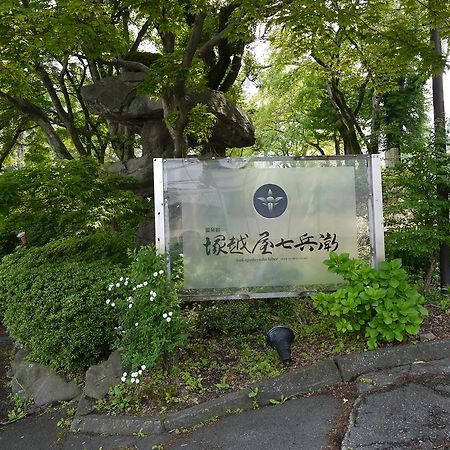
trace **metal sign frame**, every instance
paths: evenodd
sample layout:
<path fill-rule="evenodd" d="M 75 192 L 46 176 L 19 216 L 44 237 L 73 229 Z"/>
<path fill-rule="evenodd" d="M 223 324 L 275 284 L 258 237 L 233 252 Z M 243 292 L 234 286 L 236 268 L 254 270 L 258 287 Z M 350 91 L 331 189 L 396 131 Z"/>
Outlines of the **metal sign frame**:
<path fill-rule="evenodd" d="M 384 229 L 380 159 L 379 155 L 361 155 L 360 159 L 368 166 L 368 219 L 372 266 L 376 268 L 385 257 L 384 240 Z M 164 167 L 165 159 L 156 157 L 153 161 L 154 187 L 155 229 L 155 242 L 157 253 L 166 254 L 167 270 L 170 274 L 169 235 L 169 212 L 167 191 L 168 187 L 168 182 Z M 306 296 L 315 291 L 294 291 L 272 292 L 250 292 L 244 289 L 229 295 L 212 295 L 208 294 L 182 295 L 185 301 L 225 300 L 296 297 Z M 222 158 L 229 160 L 240 160 L 244 162 L 255 161 L 268 161 L 272 160 L 281 161 L 336 160 L 355 159 L 355 156 L 348 157 L 344 156 L 334 156 L 330 157 L 277 157 L 271 158 L 267 157 L 243 158 Z M 188 162 L 189 158 L 182 161 Z"/>

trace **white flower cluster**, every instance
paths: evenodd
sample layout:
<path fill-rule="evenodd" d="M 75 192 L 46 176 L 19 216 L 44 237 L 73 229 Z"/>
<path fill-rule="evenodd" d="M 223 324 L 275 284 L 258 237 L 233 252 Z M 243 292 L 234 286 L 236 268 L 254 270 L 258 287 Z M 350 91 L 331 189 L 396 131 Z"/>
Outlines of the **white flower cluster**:
<path fill-rule="evenodd" d="M 106 302 L 106 304 L 112 306 L 110 307 L 115 307 L 115 303 L 113 302 L 109 299 L 107 299 Z"/>
<path fill-rule="evenodd" d="M 151 290 L 149 295 L 150 299 L 150 301 L 152 301 L 153 302 L 157 296 L 156 292 L 155 292 L 152 290 Z"/>
<path fill-rule="evenodd" d="M 153 274 L 154 277 L 157 277 L 158 275 L 162 275 L 164 274 L 164 270 L 159 270 L 159 272 L 155 271 Z"/>
<path fill-rule="evenodd" d="M 127 298 L 128 308 L 131 308 L 133 305 L 133 298 L 130 296 Z"/>
<path fill-rule="evenodd" d="M 168 322 L 170 322 L 172 319 L 173 312 L 167 312 L 169 313 L 164 313 L 163 315 L 163 319 L 164 319 Z"/>
<path fill-rule="evenodd" d="M 108 287 L 108 291 L 111 291 L 114 287 L 118 288 L 120 287 L 122 282 L 123 282 L 124 286 L 128 286 L 129 281 L 129 277 L 125 278 L 122 276 L 117 283 L 113 284 L 110 284 Z"/>
<path fill-rule="evenodd" d="M 147 286 L 149 282 L 145 281 L 143 283 L 139 284 L 132 288 L 133 290 L 134 291 L 138 289 L 140 289 Z"/>
<path fill-rule="evenodd" d="M 145 364 L 144 366 L 143 364 L 140 369 L 138 371 L 130 373 L 130 383 L 135 384 L 139 384 L 140 382 L 139 376 L 143 374 L 143 372 L 146 368 Z M 126 373 L 128 372 L 124 372 L 121 378 L 122 383 L 127 381 L 128 374 Z"/>
<path fill-rule="evenodd" d="M 120 335 L 124 335 L 126 334 L 122 327 L 120 326 L 116 327 L 114 327 L 115 332 Z"/>

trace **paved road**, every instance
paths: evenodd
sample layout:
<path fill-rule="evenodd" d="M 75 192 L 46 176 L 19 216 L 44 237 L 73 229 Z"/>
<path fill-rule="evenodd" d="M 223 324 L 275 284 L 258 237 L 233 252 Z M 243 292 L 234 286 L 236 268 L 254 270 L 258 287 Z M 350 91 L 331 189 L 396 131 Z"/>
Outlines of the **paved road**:
<path fill-rule="evenodd" d="M 345 400 L 330 393 L 288 400 L 284 403 L 236 414 L 186 433 L 169 433 L 152 436 L 97 436 L 63 432 L 55 425 L 64 413 L 58 409 L 40 416 L 28 418 L 0 429 L 0 449 L 5 450 L 92 450 L 124 450 L 161 448 L 175 450 L 226 450 L 230 449 L 253 450 L 290 450 L 337 449 L 327 435 L 342 416 Z M 450 358 L 427 363 L 411 364 L 393 369 L 373 372 L 359 377 L 354 385 L 357 394 L 348 422 L 344 427 L 345 435 L 342 445 L 343 450 L 450 450 Z"/>

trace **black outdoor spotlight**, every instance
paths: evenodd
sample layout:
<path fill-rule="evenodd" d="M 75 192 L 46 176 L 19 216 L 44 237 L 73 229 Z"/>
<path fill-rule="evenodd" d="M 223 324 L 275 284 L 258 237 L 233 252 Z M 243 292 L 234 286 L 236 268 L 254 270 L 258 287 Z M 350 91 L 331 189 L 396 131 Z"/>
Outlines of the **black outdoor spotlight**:
<path fill-rule="evenodd" d="M 273 327 L 267 334 L 266 339 L 266 344 L 276 349 L 283 364 L 287 365 L 291 363 L 291 352 L 290 347 L 294 340 L 294 334 L 292 330 L 287 326 L 283 325 Z"/>

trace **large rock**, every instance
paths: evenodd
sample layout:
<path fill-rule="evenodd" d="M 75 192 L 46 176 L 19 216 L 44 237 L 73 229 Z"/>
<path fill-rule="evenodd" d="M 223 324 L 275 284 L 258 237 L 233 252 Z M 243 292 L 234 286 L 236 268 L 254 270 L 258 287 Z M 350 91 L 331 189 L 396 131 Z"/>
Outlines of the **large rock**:
<path fill-rule="evenodd" d="M 144 121 L 157 119 L 162 120 L 163 116 L 163 110 L 161 101 L 156 101 L 152 100 L 146 96 L 137 94 L 136 89 L 138 82 L 144 79 L 143 74 L 137 73 L 130 73 L 133 77 L 124 77 L 123 75 L 103 78 L 93 84 L 82 87 L 82 95 L 86 105 L 91 112 L 95 114 L 100 115 L 110 120 L 131 125 L 142 127 Z"/>
<path fill-rule="evenodd" d="M 127 187 L 134 192 L 134 193 L 143 197 L 148 197 L 153 198 L 154 193 L 153 184 L 153 159 L 151 155 L 145 155 L 139 158 L 133 158 L 126 161 L 110 164 L 107 168 L 109 172 L 119 175 L 132 177 L 138 182 L 131 185 Z"/>
<path fill-rule="evenodd" d="M 120 381 L 123 371 L 120 352 L 116 351 L 111 354 L 107 360 L 97 365 L 92 366 L 87 370 L 86 375 L 84 391 L 83 391 L 86 396 L 97 399 L 102 399 L 107 393 L 111 387 L 117 385 Z"/>
<path fill-rule="evenodd" d="M 172 150 L 172 141 L 163 120 L 164 116 L 162 102 L 137 93 L 137 85 L 143 80 L 146 74 L 126 72 L 118 76 L 105 78 L 91 85 L 83 87 L 81 92 L 86 105 L 91 112 L 102 116 L 111 121 L 125 124 L 141 135 L 143 155 L 164 156 Z M 222 92 L 209 90 L 201 93 L 189 94 L 187 98 L 188 105 L 193 106 L 199 103 L 206 104 L 208 108 L 217 118 L 208 146 L 222 152 L 228 147 L 244 147 L 253 145 L 255 141 L 253 125 L 248 115 L 232 102 L 226 99 Z"/>
<path fill-rule="evenodd" d="M 24 397 L 33 399 L 36 406 L 42 406 L 58 402 L 71 400 L 78 397 L 82 392 L 75 383 L 69 382 L 49 369 L 37 363 L 25 361 L 26 351 L 20 349 L 13 362 L 11 371 L 12 379 L 12 391 Z"/>

